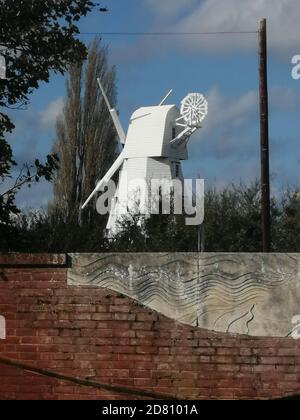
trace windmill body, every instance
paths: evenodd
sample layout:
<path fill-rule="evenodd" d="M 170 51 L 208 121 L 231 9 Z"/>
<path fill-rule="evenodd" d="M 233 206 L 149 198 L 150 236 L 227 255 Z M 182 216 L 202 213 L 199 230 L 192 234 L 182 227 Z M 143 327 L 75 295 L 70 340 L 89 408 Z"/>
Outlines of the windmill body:
<path fill-rule="evenodd" d="M 175 105 L 164 105 L 162 106 L 143 107 L 134 112 L 130 120 L 124 151 L 124 157 L 129 158 L 150 157 L 176 159 L 187 159 L 187 151 L 186 144 L 181 145 L 171 145 L 171 140 L 175 138 L 180 131 L 179 127 L 176 127 L 176 121 L 181 115 L 178 109 Z"/>
<path fill-rule="evenodd" d="M 118 158 L 84 204 L 83 209 L 96 192 L 100 190 L 115 174 L 119 170 L 119 179 L 116 192 L 112 200 L 112 210 L 109 216 L 107 227 L 109 234 L 113 235 L 118 232 L 120 219 L 128 212 L 132 214 L 137 213 L 147 214 L 145 207 L 147 202 L 147 188 L 140 187 L 128 189 L 128 185 L 134 186 L 136 182 L 143 180 L 146 186 L 150 185 L 151 180 L 166 180 L 183 179 L 181 161 L 188 159 L 187 143 L 191 135 L 200 127 L 200 123 L 207 113 L 207 103 L 202 94 L 190 94 L 182 102 L 180 111 L 175 105 L 163 105 L 163 101 L 157 106 L 141 107 L 132 114 L 126 136 L 118 119 L 118 115 L 114 109 L 109 109 L 115 125 L 120 140 L 124 147 Z M 191 99 L 191 95 L 197 95 L 192 101 L 194 106 L 186 105 Z M 100 87 L 104 96 L 105 94 L 99 80 Z"/>

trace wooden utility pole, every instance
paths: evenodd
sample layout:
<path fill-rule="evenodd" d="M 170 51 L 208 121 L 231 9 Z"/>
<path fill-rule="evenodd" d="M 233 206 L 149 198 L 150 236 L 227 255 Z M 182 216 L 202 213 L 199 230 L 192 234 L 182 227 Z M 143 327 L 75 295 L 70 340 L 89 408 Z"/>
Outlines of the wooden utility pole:
<path fill-rule="evenodd" d="M 263 245 L 262 250 L 264 252 L 270 252 L 270 181 L 269 158 L 269 147 L 268 100 L 267 62 L 267 40 L 266 19 L 262 19 L 260 22 L 259 35 L 259 86 L 260 108 L 260 134 L 261 156 L 261 196 L 262 218 L 262 241 Z"/>

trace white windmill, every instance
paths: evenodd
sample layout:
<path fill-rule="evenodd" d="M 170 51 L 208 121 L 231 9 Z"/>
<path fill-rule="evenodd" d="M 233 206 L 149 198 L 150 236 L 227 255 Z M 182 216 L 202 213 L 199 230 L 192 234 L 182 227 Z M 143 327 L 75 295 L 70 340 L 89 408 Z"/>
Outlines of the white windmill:
<path fill-rule="evenodd" d="M 187 144 L 190 137 L 201 125 L 208 112 L 208 104 L 206 99 L 201 93 L 190 93 L 182 100 L 180 110 L 174 105 L 165 105 L 166 100 L 172 92 L 172 89 L 157 106 L 142 107 L 135 111 L 131 117 L 127 134 L 123 130 L 116 110 L 111 107 L 107 97 L 99 79 L 98 80 L 99 86 L 108 107 L 123 149 L 119 156 L 103 178 L 98 183 L 94 190 L 83 205 L 82 209 L 86 206 L 95 194 L 102 189 L 120 169 L 118 186 L 113 201 L 114 211 L 110 213 L 107 225 L 108 231 L 112 233 L 117 232 L 118 215 L 123 213 L 118 210 L 118 206 L 122 206 L 123 198 L 128 200 L 128 184 L 137 179 L 143 179 L 147 182 L 154 178 L 171 180 L 178 179 L 182 180 L 181 160 L 188 159 Z"/>

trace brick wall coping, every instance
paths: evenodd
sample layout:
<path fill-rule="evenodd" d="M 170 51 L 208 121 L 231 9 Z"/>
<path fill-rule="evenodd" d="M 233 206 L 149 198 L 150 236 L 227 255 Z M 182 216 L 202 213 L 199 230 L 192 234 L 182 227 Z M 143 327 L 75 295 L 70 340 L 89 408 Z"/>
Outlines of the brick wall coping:
<path fill-rule="evenodd" d="M 3 266 L 65 266 L 67 262 L 67 258 L 66 254 L 56 254 L 22 253 L 0 253 L 0 267 Z"/>

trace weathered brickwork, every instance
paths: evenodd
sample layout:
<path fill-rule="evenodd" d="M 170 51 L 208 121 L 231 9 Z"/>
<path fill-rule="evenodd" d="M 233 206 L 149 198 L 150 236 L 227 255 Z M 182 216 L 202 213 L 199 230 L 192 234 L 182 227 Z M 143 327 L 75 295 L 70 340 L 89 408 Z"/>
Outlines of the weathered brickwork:
<path fill-rule="evenodd" d="M 261 338 L 215 333 L 181 324 L 165 317 L 116 292 L 100 288 L 67 286 L 65 256 L 51 256 L 2 255 L 0 259 L 0 314 L 6 318 L 6 340 L 0 340 L 0 399 L 88 399 L 153 398 L 160 395 L 167 397 L 205 399 L 275 398 L 300 393 L 300 342 L 289 338 Z"/>

